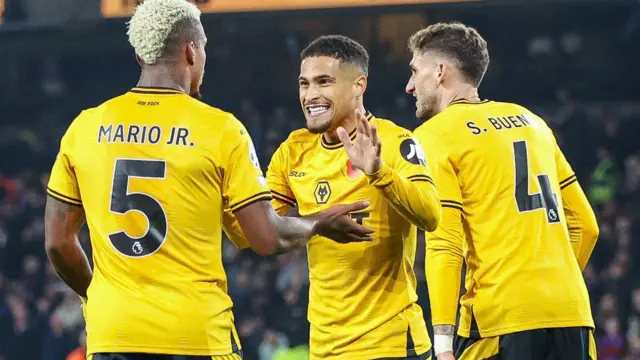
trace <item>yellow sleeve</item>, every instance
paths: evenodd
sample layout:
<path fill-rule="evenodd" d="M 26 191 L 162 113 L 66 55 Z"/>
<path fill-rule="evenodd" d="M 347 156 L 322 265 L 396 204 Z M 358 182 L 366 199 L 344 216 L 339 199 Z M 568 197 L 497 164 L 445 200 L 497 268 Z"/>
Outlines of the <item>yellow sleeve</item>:
<path fill-rule="evenodd" d="M 433 325 L 455 325 L 461 278 L 462 274 L 464 233 L 463 226 L 463 203 L 458 180 L 446 144 L 439 140 L 436 134 L 423 132 L 416 135 L 425 149 L 426 159 L 439 194 L 442 206 L 442 214 L 439 226 L 435 231 L 425 234 L 426 248 L 425 265 L 427 283 L 429 291 Z"/>
<path fill-rule="evenodd" d="M 72 136 L 72 125 L 62 138 L 59 151 L 53 166 L 47 188 L 47 194 L 52 197 L 66 204 L 78 206 L 82 206 L 81 195 L 72 160 L 72 147 L 73 143 Z"/>
<path fill-rule="evenodd" d="M 296 206 L 296 199 L 294 194 L 289 185 L 287 168 L 288 170 L 288 147 L 287 142 L 283 142 L 272 156 L 267 172 L 267 183 L 273 197 L 272 205 L 278 214 L 282 216 L 286 214 L 289 209 Z"/>
<path fill-rule="evenodd" d="M 270 189 L 272 196 L 271 204 L 279 215 L 285 215 L 290 208 L 295 206 L 296 202 L 294 195 L 289 187 L 286 175 L 286 143 L 283 143 L 273 155 L 268 168 L 267 175 L 267 184 Z M 237 248 L 248 248 L 249 244 L 236 218 L 230 208 L 226 207 L 223 212 L 223 229 L 227 236 Z"/>
<path fill-rule="evenodd" d="M 441 207 L 437 191 L 433 180 L 426 165 L 424 153 L 421 147 L 408 130 L 403 130 L 386 136 L 382 144 L 382 152 L 383 164 L 379 171 L 374 174 L 368 176 L 370 184 L 380 189 L 383 195 L 395 209 L 418 227 L 427 231 L 433 231 L 439 224 L 441 213 Z"/>
<path fill-rule="evenodd" d="M 234 213 L 243 208 L 256 202 L 272 199 L 261 169 L 255 149 L 251 138 L 247 131 L 244 127 L 238 120 L 234 119 L 234 123 L 225 135 L 227 144 L 230 151 L 223 159 L 227 161 L 224 167 L 224 175 L 222 187 L 224 196 L 227 200 L 229 209 Z"/>
<path fill-rule="evenodd" d="M 597 241 L 599 230 L 595 214 L 589 203 L 585 194 L 578 182 L 575 174 L 559 147 L 556 144 L 556 164 L 558 176 L 560 183 L 562 203 L 572 247 L 580 267 L 583 271 L 586 266 Z"/>

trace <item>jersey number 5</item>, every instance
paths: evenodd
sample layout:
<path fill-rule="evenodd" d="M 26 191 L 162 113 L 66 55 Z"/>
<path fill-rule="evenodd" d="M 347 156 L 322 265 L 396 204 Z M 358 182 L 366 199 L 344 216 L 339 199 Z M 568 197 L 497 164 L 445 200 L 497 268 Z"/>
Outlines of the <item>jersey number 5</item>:
<path fill-rule="evenodd" d="M 110 211 L 114 213 L 124 215 L 131 211 L 141 212 L 147 219 L 147 230 L 141 237 L 134 238 L 127 234 L 124 230 L 110 234 L 109 238 L 115 249 L 125 256 L 134 257 L 142 257 L 152 254 L 158 250 L 166 239 L 168 227 L 166 213 L 158 200 L 148 194 L 129 191 L 129 178 L 165 179 L 166 175 L 166 162 L 161 160 L 117 159 L 115 165 L 110 205 Z"/>
<path fill-rule="evenodd" d="M 526 212 L 541 209 L 545 209 L 548 223 L 560 223 L 556 193 L 555 195 L 552 191 L 549 176 L 545 174 L 540 174 L 536 176 L 540 189 L 540 193 L 529 194 L 529 176 L 528 153 L 526 141 L 515 141 L 513 145 L 515 161 L 515 198 L 519 212 Z"/>

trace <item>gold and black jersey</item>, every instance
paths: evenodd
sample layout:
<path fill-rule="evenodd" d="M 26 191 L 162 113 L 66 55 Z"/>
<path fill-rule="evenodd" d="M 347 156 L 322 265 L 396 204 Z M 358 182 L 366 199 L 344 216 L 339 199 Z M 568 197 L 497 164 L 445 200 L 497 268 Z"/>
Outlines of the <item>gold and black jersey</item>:
<path fill-rule="evenodd" d="M 136 88 L 127 93 L 81 113 L 73 122 L 62 139 L 60 150 L 53 168 L 48 188 L 49 195 L 63 202 L 84 208 L 93 246 L 94 275 L 88 291 L 86 313 L 88 354 L 104 352 L 134 352 L 197 355 L 230 355 L 238 345 L 233 324 L 232 302 L 227 293 L 227 282 L 221 259 L 222 208 L 236 211 L 254 202 L 271 199 L 250 138 L 242 124 L 231 114 L 211 107 L 184 94 L 168 89 Z"/>
<path fill-rule="evenodd" d="M 459 334 L 468 337 L 471 331 L 487 337 L 532 329 L 554 327 L 593 326 L 587 290 L 572 248 L 562 204 L 562 189 L 576 184 L 576 177 L 558 147 L 551 131 L 543 120 L 519 105 L 489 101 L 478 103 L 457 101 L 413 132 L 422 145 L 441 198 L 443 210 L 441 222 L 437 230 L 427 235 L 427 275 L 434 324 L 455 324 L 458 288 L 463 257 L 467 266 L 465 285 L 467 292 L 462 296 Z"/>

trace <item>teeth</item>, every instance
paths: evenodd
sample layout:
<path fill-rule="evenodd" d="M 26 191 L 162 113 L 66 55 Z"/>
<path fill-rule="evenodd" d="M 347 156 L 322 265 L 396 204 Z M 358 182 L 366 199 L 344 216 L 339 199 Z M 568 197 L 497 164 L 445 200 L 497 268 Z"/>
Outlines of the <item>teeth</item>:
<path fill-rule="evenodd" d="M 317 116 L 323 114 L 328 111 L 329 106 L 314 106 L 308 108 L 309 111 L 312 116 Z"/>

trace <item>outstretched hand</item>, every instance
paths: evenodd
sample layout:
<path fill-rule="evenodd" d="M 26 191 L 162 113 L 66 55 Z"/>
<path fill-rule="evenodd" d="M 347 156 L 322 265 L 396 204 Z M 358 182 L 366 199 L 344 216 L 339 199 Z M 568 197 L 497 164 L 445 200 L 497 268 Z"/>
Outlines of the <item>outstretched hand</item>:
<path fill-rule="evenodd" d="M 316 226 L 316 233 L 340 243 L 345 243 L 371 241 L 372 239 L 373 230 L 358 224 L 348 214 L 366 209 L 369 205 L 369 201 L 361 201 L 356 203 L 336 205 L 309 217 L 319 220 Z"/>
<path fill-rule="evenodd" d="M 342 126 L 337 129 L 337 134 L 344 147 L 353 167 L 362 171 L 366 174 L 372 174 L 378 171 L 381 166 L 381 142 L 378 136 L 376 126 L 370 124 L 365 115 L 359 110 L 355 110 L 357 135 L 354 144 L 351 140 L 348 133 Z"/>

